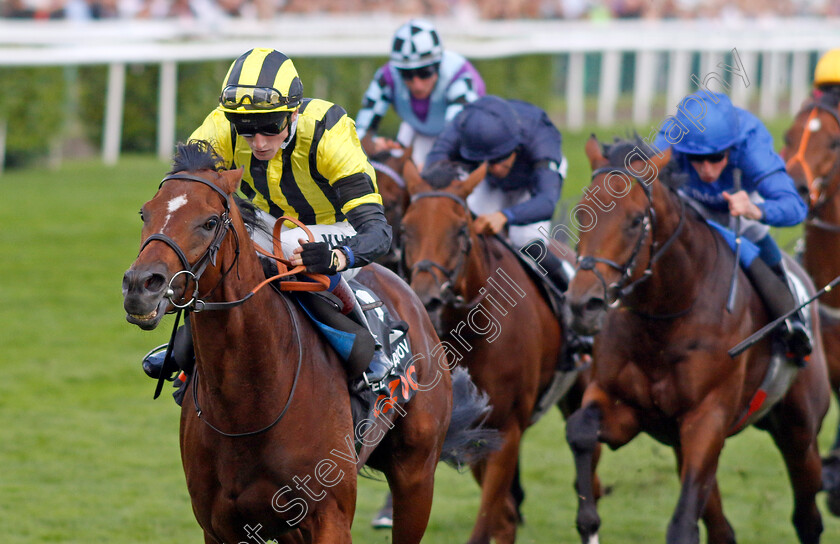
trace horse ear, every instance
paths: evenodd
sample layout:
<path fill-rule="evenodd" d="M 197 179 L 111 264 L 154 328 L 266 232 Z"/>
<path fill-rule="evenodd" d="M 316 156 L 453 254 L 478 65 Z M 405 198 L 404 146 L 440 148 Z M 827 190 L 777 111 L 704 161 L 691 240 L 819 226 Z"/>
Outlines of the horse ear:
<path fill-rule="evenodd" d="M 241 167 L 235 170 L 228 170 L 220 173 L 220 188 L 228 194 L 232 194 L 238 190 L 243 174 L 244 168 Z"/>
<path fill-rule="evenodd" d="M 660 154 L 654 154 L 650 159 L 651 164 L 656 167 L 657 171 L 661 172 L 664 167 L 670 162 L 672 151 L 669 146 L 665 151 Z"/>
<path fill-rule="evenodd" d="M 487 170 L 487 164 L 485 161 L 469 175 L 466 180 L 463 181 L 453 188 L 453 192 L 462 198 L 466 198 L 485 177 Z"/>
<path fill-rule="evenodd" d="M 423 180 L 415 163 L 408 155 L 407 155 L 403 169 L 403 176 L 405 180 L 407 189 L 410 195 L 417 194 L 423 192 L 428 192 L 433 190 L 431 186 L 424 180 Z"/>
<path fill-rule="evenodd" d="M 607 160 L 604 156 L 601 147 L 601 145 L 596 136 L 592 134 L 585 144 L 585 151 L 590 163 L 591 169 L 594 170 L 606 164 Z"/>

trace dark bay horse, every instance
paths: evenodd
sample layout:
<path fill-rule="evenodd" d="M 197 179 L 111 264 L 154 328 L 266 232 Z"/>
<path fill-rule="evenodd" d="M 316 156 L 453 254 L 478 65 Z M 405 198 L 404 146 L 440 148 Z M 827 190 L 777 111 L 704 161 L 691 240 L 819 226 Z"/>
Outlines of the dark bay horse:
<path fill-rule="evenodd" d="M 805 202 L 809 204 L 809 213 L 805 223 L 802 264 L 817 286 L 825 285 L 840 274 L 840 182 L 840 121 L 837 98 L 829 95 L 820 100 L 809 103 L 798 113 L 786 134 L 783 154 L 787 159 L 787 168 Z M 840 401 L 840 291 L 830 291 L 820 298 L 818 304 L 821 320 L 821 328 L 832 388 Z M 840 428 L 838 428 L 834 444 L 824 463 L 825 484 L 829 493 L 828 504 L 833 514 L 840 515 Z"/>
<path fill-rule="evenodd" d="M 256 287 L 266 280 L 233 195 L 241 181 L 241 170 L 216 172 L 213 153 L 192 144 L 180 147 L 172 173 L 165 178 L 155 196 L 142 207 L 143 230 L 140 254 L 123 278 L 124 305 L 128 321 L 145 330 L 154 329 L 176 302 L 191 309 L 191 329 L 196 355 L 195 372 L 182 404 L 180 441 L 183 465 L 195 515 L 208 543 L 263 541 L 333 544 L 350 542 L 356 497 L 356 473 L 365 464 L 385 473 L 394 497 L 393 543 L 418 543 L 425 532 L 432 500 L 434 476 L 453 408 L 451 373 L 430 354 L 440 341 L 420 301 L 403 281 L 377 264 L 365 268 L 357 277 L 381 296 L 389 310 L 407 322 L 415 359 L 417 393 L 399 414 L 362 421 L 354 430 L 346 375 L 341 361 L 290 297 Z M 363 442 L 359 452 L 354 447 L 354 438 Z"/>
<path fill-rule="evenodd" d="M 393 272 L 400 274 L 401 251 L 400 226 L 403 215 L 409 203 L 409 196 L 402 173 L 406 161 L 411 155 L 413 149 L 409 148 L 396 152 L 388 150 L 370 157 L 370 161 L 375 170 L 378 189 L 382 197 L 387 221 L 393 227 L 393 235 L 390 250 L 384 255 L 376 261 Z"/>
<path fill-rule="evenodd" d="M 493 409 L 485 424 L 502 432 L 503 446 L 486 459 L 472 466 L 472 471 L 481 488 L 481 503 L 469 544 L 496 542 L 504 544 L 514 543 L 518 524 L 517 499 L 512 492 L 523 433 L 531 424 L 539 396 L 551 385 L 561 358 L 566 357 L 563 326 L 541 294 L 540 289 L 513 253 L 496 238 L 477 234 L 465 199 L 484 176 L 486 167 L 477 168 L 465 181 L 448 176 L 437 190 L 420 177 L 413 162 L 408 162 L 403 173 L 412 199 L 402 221 L 405 268 L 410 277 L 411 286 L 426 306 L 446 348 L 455 360 L 467 368 L 479 389 L 488 394 Z M 576 371 L 564 373 L 566 391 L 576 379 Z M 567 247 L 566 256 L 571 259 L 573 252 Z"/>
<path fill-rule="evenodd" d="M 821 483 L 817 435 L 830 400 L 825 363 L 818 330 L 814 333 L 814 351 L 806 367 L 798 371 L 780 357 L 771 357 L 771 340 L 766 338 L 733 360 L 726 351 L 768 322 L 766 309 L 739 268 L 737 297 L 731 314 L 724 310 L 735 257 L 725 240 L 656 176 L 670 156 L 628 152 L 607 160 L 594 137 L 586 146 L 594 177 L 580 204 L 588 207 L 590 219 L 582 219 L 578 250 L 579 268 L 567 292 L 576 329 L 595 336 L 593 371 L 579 410 L 568 420 L 567 437 L 575 457 L 579 503 L 577 524 L 583 543 L 597 542 L 599 522 L 591 485 L 591 452 L 599 441 L 616 450 L 642 431 L 674 448 L 681 485 L 679 499 L 667 529 L 667 543 L 694 544 L 699 542 L 698 520 L 702 517 L 711 544 L 735 543 L 735 535 L 724 514 L 715 472 L 725 440 L 752 422 L 770 433 L 785 460 L 794 493 L 793 523 L 801 543 L 818 543 L 823 527 L 815 499 Z M 802 269 L 792 264 L 800 280 L 813 294 L 813 287 Z M 767 380 L 769 369 L 787 380 L 781 384 Z M 816 308 L 811 308 L 811 318 L 818 323 Z M 773 394 L 782 398 L 772 405 Z"/>

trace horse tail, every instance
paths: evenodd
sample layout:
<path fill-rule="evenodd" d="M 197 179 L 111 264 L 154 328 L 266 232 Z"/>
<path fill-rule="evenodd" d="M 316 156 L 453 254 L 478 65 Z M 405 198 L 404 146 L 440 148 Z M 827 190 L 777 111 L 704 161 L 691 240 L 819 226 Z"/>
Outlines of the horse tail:
<path fill-rule="evenodd" d="M 441 455 L 441 460 L 456 468 L 479 461 L 502 446 L 501 435 L 498 430 L 487 428 L 484 424 L 492 408 L 487 394 L 480 392 L 472 381 L 468 371 L 459 366 L 452 373 L 453 408 L 449 427 L 445 437 Z"/>

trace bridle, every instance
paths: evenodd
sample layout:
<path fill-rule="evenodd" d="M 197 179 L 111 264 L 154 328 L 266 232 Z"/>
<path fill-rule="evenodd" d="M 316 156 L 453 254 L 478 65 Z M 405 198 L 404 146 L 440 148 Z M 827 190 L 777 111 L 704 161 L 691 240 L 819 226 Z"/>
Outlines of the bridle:
<path fill-rule="evenodd" d="M 838 154 L 827 176 L 816 177 L 805 159 L 805 155 L 812 133 L 809 126 L 821 111 L 827 112 L 837 123 L 840 129 L 840 115 L 835 109 L 819 102 L 814 102 L 806 106 L 810 112 L 804 124 L 803 132 L 796 152 L 786 163 L 786 167 L 789 171 L 792 165 L 798 163 L 805 174 L 810 198 L 810 208 L 807 223 L 832 232 L 840 232 L 840 227 L 823 221 L 817 216 L 819 211 L 837 192 L 840 186 L 834 184 L 831 191 L 823 194 L 822 190 L 840 171 L 840 148 Z"/>
<path fill-rule="evenodd" d="M 182 265 L 182 270 L 173 275 L 164 296 L 178 309 L 172 333 L 165 357 L 164 368 L 170 360 L 176 331 L 183 311 L 194 312 L 213 310 L 225 310 L 241 305 L 252 297 L 263 287 L 280 278 L 300 272 L 305 267 L 298 267 L 266 279 L 258 285 L 244 297 L 235 301 L 219 302 L 206 302 L 198 299 L 198 282 L 209 263 L 215 265 L 216 256 L 228 231 L 232 231 L 236 240 L 234 259 L 227 269 L 222 272 L 219 282 L 209 293 L 214 291 L 238 262 L 240 251 L 240 241 L 235 229 L 231 229 L 230 196 L 214 184 L 198 176 L 179 172 L 166 177 L 160 182 L 159 189 L 168 180 L 180 180 L 200 183 L 212 189 L 221 196 L 224 209 L 210 244 L 194 264 L 190 265 L 185 253 L 172 238 L 162 233 L 156 233 L 149 236 L 141 246 L 140 253 L 153 241 L 162 242 L 172 249 Z M 192 394 L 197 417 L 217 433 L 230 438 L 248 437 L 261 434 L 271 429 L 283 418 L 291 404 L 297 385 L 302 363 L 302 344 L 296 317 L 286 297 L 281 297 L 291 316 L 298 349 L 298 357 L 295 373 L 289 395 L 283 408 L 279 414 L 270 424 L 253 431 L 230 433 L 223 431 L 205 419 L 197 397 L 199 374 L 196 367 L 192 389 Z M 180 275 L 184 275 L 195 283 L 191 299 L 180 305 L 174 301 L 173 281 Z M 302 290 L 317 290 L 317 286 L 325 284 L 317 277 L 318 283 L 300 282 L 285 282 L 294 284 Z M 292 221 L 304 228 L 312 241 L 312 234 L 299 222 L 292 218 L 284 217 L 279 219 L 275 225 L 275 239 L 279 240 L 278 231 L 284 219 Z M 155 392 L 154 399 L 158 397 L 162 388 L 164 376 L 162 371 Z M 258 248 L 259 252 L 278 261 L 288 263 L 278 256 L 270 254 Z M 316 288 L 299 287 L 303 283 Z"/>
<path fill-rule="evenodd" d="M 607 166 L 595 170 L 592 175 L 593 180 L 601 174 L 624 174 L 629 176 L 639 184 L 648 200 L 648 205 L 643 222 L 643 228 L 634 245 L 631 255 L 623 265 L 607 258 L 592 256 L 578 256 L 578 262 L 577 271 L 592 271 L 601 282 L 604 293 L 604 300 L 609 301 L 611 293 L 615 293 L 615 299 L 608 304 L 612 307 L 617 307 L 622 298 L 626 297 L 639 285 L 650 278 L 653 273 L 653 267 L 670 246 L 677 240 L 683 229 L 685 221 L 685 204 L 681 198 L 676 198 L 680 203 L 679 223 L 669 238 L 659 248 L 656 241 L 655 234 L 657 219 L 653 203 L 652 189 L 643 180 L 625 168 Z M 646 269 L 637 280 L 630 281 L 638 259 L 642 251 L 645 241 L 650 234 L 651 239 L 650 248 L 650 256 Z M 609 285 L 596 266 L 600 262 L 619 272 L 619 279 Z"/>
<path fill-rule="evenodd" d="M 444 304 L 458 308 L 471 308 L 478 304 L 484 297 L 480 295 L 473 301 L 465 303 L 464 297 L 455 291 L 454 285 L 466 266 L 467 258 L 472 249 L 472 242 L 470 234 L 470 227 L 472 215 L 465 200 L 459 196 L 446 191 L 430 191 L 413 194 L 410 200 L 411 204 L 423 198 L 448 198 L 459 204 L 465 212 L 468 222 L 459 230 L 459 252 L 454 268 L 448 269 L 438 263 L 428 259 L 424 259 L 412 265 L 409 270 L 412 278 L 416 272 L 430 273 L 434 269 L 439 270 L 445 279 L 444 283 L 439 282 L 437 276 L 432 274 L 434 280 L 440 291 L 440 297 Z M 405 259 L 405 250 L 401 258 Z"/>
<path fill-rule="evenodd" d="M 170 247 L 179 259 L 182 269 L 171 278 L 166 292 L 164 296 L 179 310 L 200 311 L 210 309 L 220 309 L 224 307 L 217 307 L 217 303 L 206 303 L 198 299 L 198 281 L 209 263 L 215 265 L 216 255 L 231 225 L 229 196 L 215 185 L 200 177 L 182 173 L 176 173 L 166 177 L 160 182 L 159 189 L 168 180 L 181 180 L 201 183 L 212 189 L 221 196 L 224 209 L 216 226 L 214 236 L 208 247 L 195 263 L 191 267 L 185 253 L 173 239 L 162 232 L 150 235 L 140 247 L 140 254 L 152 241 L 160 241 Z M 174 295 L 173 282 L 181 275 L 186 276 L 185 283 L 191 279 L 195 285 L 191 299 L 184 303 L 180 304 L 173 299 Z M 238 261 L 240 249 L 240 243 L 235 231 L 233 231 L 236 238 L 235 259 L 228 269 L 224 271 L 220 279 L 219 284 Z"/>

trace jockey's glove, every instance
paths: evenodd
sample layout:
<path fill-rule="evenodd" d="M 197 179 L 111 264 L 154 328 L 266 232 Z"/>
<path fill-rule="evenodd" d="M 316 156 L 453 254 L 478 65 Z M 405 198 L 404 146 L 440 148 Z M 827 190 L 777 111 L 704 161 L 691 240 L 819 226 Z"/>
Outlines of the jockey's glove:
<path fill-rule="evenodd" d="M 329 245 L 325 242 L 313 242 L 301 244 L 302 251 L 300 255 L 307 272 L 319 274 L 333 275 L 337 273 L 341 265 L 341 262 L 338 254 L 339 250 L 330 249 Z"/>

